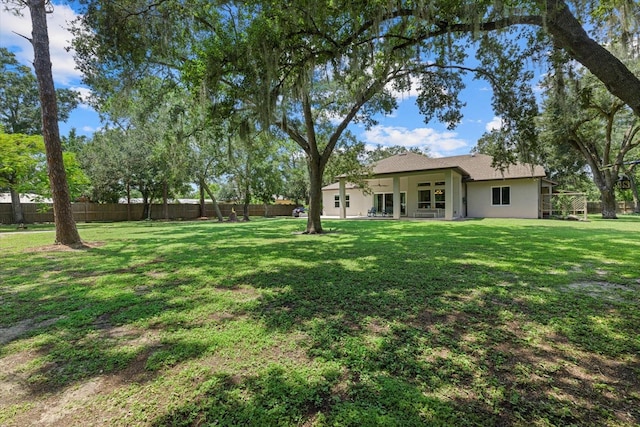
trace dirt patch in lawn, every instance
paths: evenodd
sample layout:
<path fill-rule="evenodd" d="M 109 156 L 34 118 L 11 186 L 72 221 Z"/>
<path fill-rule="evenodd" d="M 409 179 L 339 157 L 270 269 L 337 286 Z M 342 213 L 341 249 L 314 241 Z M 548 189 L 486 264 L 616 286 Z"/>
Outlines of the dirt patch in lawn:
<path fill-rule="evenodd" d="M 35 329 L 47 327 L 55 323 L 65 317 L 62 316 L 38 322 L 32 319 L 26 319 L 6 328 L 0 328 L 0 345 L 5 344 L 21 336 L 26 334 Z"/>
<path fill-rule="evenodd" d="M 120 371 L 102 374 L 74 382 L 63 388 L 50 388 L 46 385 L 41 386 L 34 382 L 32 363 L 42 356 L 41 350 L 23 350 L 0 358 L 0 424 L 4 426 L 62 426 L 115 425 L 111 421 L 122 419 L 127 415 L 105 405 L 102 400 L 113 394 L 133 386 L 146 384 L 154 378 L 155 373 L 147 369 L 147 360 L 162 347 L 158 331 L 149 331 L 129 326 L 113 326 L 108 318 L 102 317 L 95 322 L 96 333 L 103 340 L 141 349 L 139 353 Z M 48 372 L 60 368 L 54 362 L 41 367 L 39 374 L 46 376 Z M 29 323 L 25 321 L 20 324 L 23 334 L 43 324 Z M 7 420 L 2 417 L 14 413 Z"/>
<path fill-rule="evenodd" d="M 287 343 L 277 343 L 262 349 L 259 364 L 242 362 L 245 358 L 243 352 L 253 350 L 239 348 L 234 351 L 222 352 L 200 358 L 196 364 L 187 363 L 165 368 L 160 372 L 148 369 L 147 361 L 157 351 L 163 349 L 157 337 L 129 328 L 120 327 L 101 331 L 105 338 L 139 336 L 130 340 L 131 345 L 144 344 L 144 350 L 122 370 L 108 374 L 101 374 L 72 384 L 54 392 L 35 392 L 28 382 L 28 375 L 24 370 L 24 365 L 29 363 L 37 356 L 30 352 L 20 352 L 0 359 L 0 370 L 9 370 L 8 374 L 0 375 L 0 424 L 4 426 L 45 426 L 49 427 L 90 426 L 102 426 L 153 425 L 153 420 L 171 410 L 177 399 L 186 399 L 192 388 L 196 388 L 215 375 L 229 375 L 234 387 L 238 387 L 262 369 L 272 364 L 285 363 L 305 364 L 311 363 L 302 347 Z M 148 423 L 128 422 L 132 415 L 141 406 L 148 415 Z M 16 414 L 2 421 L 2 412 L 14 407 Z M 159 375 L 163 383 L 170 384 L 172 388 L 158 388 L 154 381 Z M 96 325 L 108 324 L 108 319 L 101 319 Z M 306 336 L 300 335 L 296 340 L 305 340 Z"/>
<path fill-rule="evenodd" d="M 590 282 L 580 282 L 568 284 L 564 288 L 565 291 L 576 291 L 590 296 L 594 298 L 619 302 L 622 302 L 626 299 L 623 297 L 625 293 L 637 292 L 640 288 L 637 286 L 630 286 L 599 281 L 594 281 Z"/>
<path fill-rule="evenodd" d="M 25 374 L 21 371 L 20 367 L 32 361 L 36 356 L 32 352 L 24 351 L 0 358 L 0 393 L 1 407 L 16 404 L 28 398 L 30 391 L 26 383 L 27 379 Z"/>
<path fill-rule="evenodd" d="M 128 368 L 119 373 L 110 375 L 100 375 L 72 385 L 55 393 L 34 393 L 27 380 L 16 365 L 11 376 L 5 375 L 0 382 L 0 395 L 2 402 L 0 410 L 14 406 L 16 415 L 10 418 L 11 422 L 2 425 L 13 426 L 83 426 L 114 425 L 109 421 L 104 421 L 115 416 L 117 420 L 127 414 L 114 413 L 113 408 L 107 413 L 101 413 L 95 407 L 101 408 L 100 401 L 115 392 L 125 389 L 127 385 L 137 381 L 149 374 L 144 367 L 148 353 L 145 353 Z M 23 362 L 29 362 L 29 354 L 18 354 L 8 358 L 3 359 L 1 365 L 5 365 L 5 359 L 19 359 Z M 25 407 L 24 402 L 30 402 Z"/>
<path fill-rule="evenodd" d="M 522 397 L 524 402 L 558 401 L 567 411 L 565 415 L 568 424 L 573 424 L 568 420 L 573 420 L 576 425 L 604 424 L 604 420 L 599 412 L 604 409 L 611 415 L 610 422 L 615 420 L 611 425 L 637 425 L 640 415 L 637 409 L 640 402 L 640 391 L 637 381 L 636 373 L 640 365 L 640 357 L 630 357 L 618 360 L 575 348 L 563 335 L 552 333 L 534 347 L 522 346 L 517 347 L 509 344 L 498 345 L 495 349 L 506 357 L 501 367 L 493 372 L 494 376 L 511 385 L 511 391 Z"/>

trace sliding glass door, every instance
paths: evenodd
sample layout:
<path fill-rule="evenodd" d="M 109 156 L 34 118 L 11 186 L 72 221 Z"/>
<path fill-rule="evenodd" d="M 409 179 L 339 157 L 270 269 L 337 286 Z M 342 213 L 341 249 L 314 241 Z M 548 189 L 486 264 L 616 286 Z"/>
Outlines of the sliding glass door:
<path fill-rule="evenodd" d="M 387 215 L 393 215 L 393 193 L 376 193 L 374 200 L 374 206 L 378 213 L 383 213 Z M 400 192 L 401 206 L 401 216 L 406 216 L 406 192 Z"/>

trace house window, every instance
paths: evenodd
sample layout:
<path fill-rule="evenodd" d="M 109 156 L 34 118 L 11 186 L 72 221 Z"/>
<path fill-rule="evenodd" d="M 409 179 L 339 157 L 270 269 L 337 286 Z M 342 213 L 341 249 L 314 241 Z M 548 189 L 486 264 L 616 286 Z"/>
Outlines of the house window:
<path fill-rule="evenodd" d="M 418 193 L 418 208 L 429 209 L 431 208 L 431 190 L 419 190 Z"/>
<path fill-rule="evenodd" d="M 420 187 L 429 187 L 431 186 L 431 182 L 421 182 L 423 183 L 418 183 L 417 186 Z"/>
<path fill-rule="evenodd" d="M 437 189 L 434 191 L 435 199 L 435 208 L 440 209 L 444 209 L 445 207 L 445 190 L 443 189 Z"/>
<path fill-rule="evenodd" d="M 505 186 L 503 187 L 492 187 L 492 205 L 496 206 L 503 205 L 510 205 L 510 187 Z"/>
<path fill-rule="evenodd" d="M 340 197 L 339 195 L 335 195 L 334 198 L 334 206 L 335 208 L 339 208 L 340 206 Z M 350 196 L 351 195 L 347 194 L 345 196 L 345 207 L 348 208 L 350 207 Z"/>

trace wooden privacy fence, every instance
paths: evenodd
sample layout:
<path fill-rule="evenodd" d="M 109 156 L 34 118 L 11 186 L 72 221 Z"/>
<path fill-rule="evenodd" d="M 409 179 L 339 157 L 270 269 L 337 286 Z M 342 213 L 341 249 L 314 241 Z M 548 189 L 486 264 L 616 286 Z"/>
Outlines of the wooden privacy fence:
<path fill-rule="evenodd" d="M 111 222 L 143 219 L 144 204 L 106 204 L 84 203 L 73 203 L 72 208 L 75 222 L 91 222 L 98 221 Z M 52 204 L 23 203 L 22 208 L 26 223 L 54 222 Z M 168 219 L 195 219 L 200 217 L 200 204 L 168 204 Z M 277 205 L 267 205 L 267 216 L 291 216 L 295 205 L 289 204 L 279 204 Z M 9 224 L 13 222 L 12 208 L 10 203 L 0 203 L 0 223 Z M 219 204 L 221 212 L 226 220 L 234 207 L 239 219 L 242 215 L 243 206 L 235 204 Z M 164 204 L 152 204 L 150 217 L 155 220 L 164 218 Z M 249 208 L 249 216 L 265 216 L 265 205 L 251 204 Z M 205 204 L 205 216 L 216 219 L 215 211 L 212 204 Z"/>
<path fill-rule="evenodd" d="M 629 201 L 617 201 L 617 212 L 619 213 L 628 214 L 633 213 L 634 209 L 634 203 Z M 601 202 L 598 201 L 594 202 L 587 202 L 587 208 L 589 213 L 597 214 L 602 212 L 601 206 Z"/>
<path fill-rule="evenodd" d="M 542 200 L 542 211 L 544 217 L 573 215 L 584 216 L 587 214 L 599 214 L 602 212 L 601 207 L 601 202 L 597 201 L 587 201 L 586 196 L 582 193 L 555 193 L 551 195 L 543 195 Z M 617 212 L 623 214 L 629 214 L 634 212 L 634 202 L 624 201 L 617 201 Z"/>

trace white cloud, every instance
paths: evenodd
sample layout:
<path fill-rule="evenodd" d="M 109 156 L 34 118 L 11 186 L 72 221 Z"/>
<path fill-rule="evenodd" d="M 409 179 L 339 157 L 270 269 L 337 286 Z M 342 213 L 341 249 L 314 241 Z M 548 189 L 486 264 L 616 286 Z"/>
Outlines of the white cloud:
<path fill-rule="evenodd" d="M 76 69 L 72 51 L 65 50 L 70 46 L 72 36 L 68 29 L 71 21 L 79 16 L 67 4 L 55 4 L 53 13 L 47 15 L 48 28 L 53 77 L 57 84 L 67 86 L 81 77 L 81 73 Z M 30 42 L 23 37 L 31 38 L 31 20 L 27 9 L 22 10 L 22 16 L 17 16 L 1 8 L 0 13 L 0 45 L 9 48 L 16 56 L 17 60 L 24 64 L 32 65 L 33 59 L 33 49 Z"/>
<path fill-rule="evenodd" d="M 69 89 L 73 90 L 79 93 L 80 95 L 81 100 L 79 105 L 81 108 L 88 109 L 92 110 L 93 109 L 88 103 L 92 95 L 92 91 L 89 88 L 77 86 L 70 86 Z"/>
<path fill-rule="evenodd" d="M 500 117 L 494 116 L 492 120 L 486 124 L 485 128 L 489 133 L 493 130 L 499 130 L 501 129 L 503 125 L 503 121 Z"/>
<path fill-rule="evenodd" d="M 419 94 L 420 82 L 418 77 L 411 76 L 410 79 L 410 86 L 407 90 L 403 91 L 396 90 L 393 86 L 393 82 L 391 82 L 386 85 L 386 89 L 390 92 L 393 97 L 400 102 L 406 99 L 411 98 L 416 98 Z"/>
<path fill-rule="evenodd" d="M 439 132 L 430 128 L 421 128 L 409 129 L 404 127 L 382 126 L 375 126 L 363 134 L 365 142 L 372 146 L 378 145 L 387 146 L 401 146 L 409 148 L 416 147 L 422 149 L 427 148 L 432 156 L 436 157 L 440 157 L 444 156 L 448 153 L 469 145 L 462 139 L 457 137 L 457 133 L 453 132 Z"/>

